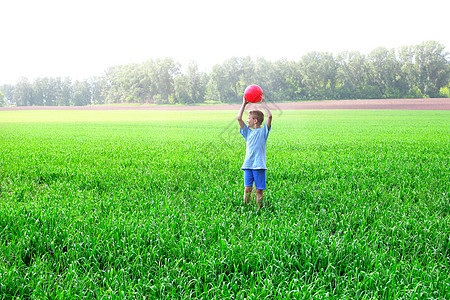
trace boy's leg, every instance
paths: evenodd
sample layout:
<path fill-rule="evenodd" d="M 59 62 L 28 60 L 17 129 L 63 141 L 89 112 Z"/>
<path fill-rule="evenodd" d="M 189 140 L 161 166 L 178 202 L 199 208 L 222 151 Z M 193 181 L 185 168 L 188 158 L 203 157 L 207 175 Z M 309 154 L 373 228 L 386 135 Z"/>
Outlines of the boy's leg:
<path fill-rule="evenodd" d="M 250 198 L 254 181 L 253 174 L 252 170 L 245 169 L 244 172 L 244 187 L 245 185 L 244 194 L 244 204 L 248 204 L 250 202 Z"/>
<path fill-rule="evenodd" d="M 257 197 L 256 201 L 259 208 L 262 208 L 263 204 L 263 196 L 264 190 L 256 189 L 256 193 Z"/>
<path fill-rule="evenodd" d="M 252 190 L 252 187 L 245 187 L 244 192 L 244 204 L 248 204 L 250 202 L 250 198 Z"/>
<path fill-rule="evenodd" d="M 263 204 L 263 201 L 264 191 L 266 188 L 266 170 L 255 170 L 254 174 L 256 191 L 257 197 L 256 201 L 259 208 L 262 208 Z"/>

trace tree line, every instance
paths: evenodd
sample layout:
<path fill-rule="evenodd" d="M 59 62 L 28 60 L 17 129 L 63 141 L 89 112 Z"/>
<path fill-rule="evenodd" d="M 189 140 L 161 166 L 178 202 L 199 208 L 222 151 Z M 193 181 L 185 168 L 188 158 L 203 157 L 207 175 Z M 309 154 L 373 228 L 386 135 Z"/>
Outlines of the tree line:
<path fill-rule="evenodd" d="M 74 81 L 69 78 L 38 78 L 31 82 L 26 78 L 22 78 L 14 85 L 0 85 L 0 105 L 35 106 L 79 106 L 97 104 L 126 103 L 185 104 L 200 103 L 211 100 L 226 103 L 241 102 L 245 86 L 258 83 L 263 89 L 267 98 L 273 101 L 285 101 L 363 99 L 450 97 L 450 65 L 449 54 L 443 45 L 435 41 L 428 41 L 417 45 L 401 47 L 397 49 L 377 48 L 366 55 L 356 51 L 348 51 L 333 55 L 327 52 L 309 52 L 298 61 L 279 60 L 274 62 L 261 58 L 233 57 L 213 66 L 209 73 L 200 72 L 197 63 L 192 61 L 182 73 L 180 64 L 171 58 L 150 59 L 142 63 L 135 63 L 111 67 L 104 71 L 104 75 L 80 81 Z"/>

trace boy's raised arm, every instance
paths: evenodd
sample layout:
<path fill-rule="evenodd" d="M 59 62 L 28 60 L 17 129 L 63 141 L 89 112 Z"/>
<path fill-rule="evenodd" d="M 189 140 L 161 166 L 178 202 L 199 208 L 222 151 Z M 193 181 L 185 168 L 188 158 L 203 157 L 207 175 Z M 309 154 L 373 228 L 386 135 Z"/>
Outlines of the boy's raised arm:
<path fill-rule="evenodd" d="M 266 119 L 267 128 L 270 129 L 271 127 L 272 118 L 272 114 L 267 105 L 264 101 L 265 97 L 264 93 L 263 95 L 263 98 L 261 102 L 261 104 L 267 115 L 267 121 Z"/>
<path fill-rule="evenodd" d="M 248 101 L 243 98 L 243 102 L 241 107 L 239 111 L 237 116 L 237 120 L 239 124 L 241 129 L 243 129 L 245 127 L 245 123 L 242 118 L 243 113 L 247 104 L 248 104 Z"/>

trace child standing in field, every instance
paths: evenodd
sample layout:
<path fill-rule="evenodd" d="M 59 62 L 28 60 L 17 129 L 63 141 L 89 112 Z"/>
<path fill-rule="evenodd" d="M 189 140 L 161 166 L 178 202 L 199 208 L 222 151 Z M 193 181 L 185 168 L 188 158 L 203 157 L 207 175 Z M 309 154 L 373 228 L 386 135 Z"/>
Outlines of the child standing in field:
<path fill-rule="evenodd" d="M 248 113 L 247 126 L 242 118 L 245 108 L 249 102 L 244 98 L 240 109 L 237 116 L 237 120 L 240 126 L 240 132 L 246 142 L 246 153 L 244 162 L 241 168 L 244 172 L 244 203 L 248 205 L 254 182 L 255 184 L 257 198 L 256 200 L 260 209 L 263 204 L 263 195 L 266 188 L 266 144 L 271 127 L 272 115 L 264 100 L 265 97 L 263 93 L 260 104 L 267 114 L 267 119 L 263 126 L 264 114 L 258 110 L 253 110 Z"/>

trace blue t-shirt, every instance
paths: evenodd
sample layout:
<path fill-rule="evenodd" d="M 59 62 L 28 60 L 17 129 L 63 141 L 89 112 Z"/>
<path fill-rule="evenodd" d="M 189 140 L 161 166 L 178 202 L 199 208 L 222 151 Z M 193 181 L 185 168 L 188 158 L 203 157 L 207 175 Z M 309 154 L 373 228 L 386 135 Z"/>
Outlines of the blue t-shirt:
<path fill-rule="evenodd" d="M 255 129 L 250 129 L 245 123 L 243 129 L 240 129 L 240 133 L 244 138 L 246 142 L 246 153 L 244 162 L 241 169 L 267 169 L 266 164 L 266 144 L 270 129 L 266 127 L 266 123 L 264 123 L 263 127 Z"/>

